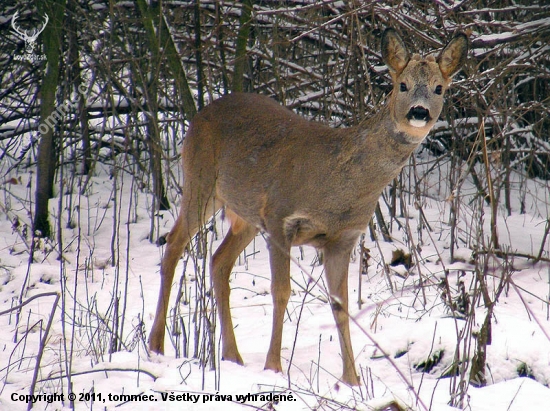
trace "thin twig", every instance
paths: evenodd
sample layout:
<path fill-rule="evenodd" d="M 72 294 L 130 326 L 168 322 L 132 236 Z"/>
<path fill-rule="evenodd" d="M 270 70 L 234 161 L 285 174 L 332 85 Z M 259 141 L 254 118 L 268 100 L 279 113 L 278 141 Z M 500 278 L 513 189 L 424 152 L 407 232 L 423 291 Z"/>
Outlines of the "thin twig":
<path fill-rule="evenodd" d="M 34 369 L 33 376 L 29 392 L 31 396 L 35 394 L 34 393 L 40 368 L 41 361 L 52 324 L 54 316 L 60 297 L 59 293 L 54 293 L 56 298 L 51 310 L 49 319 L 43 334 L 40 342 L 39 349 L 36 359 L 36 364 Z M 28 404 L 27 410 L 31 410 L 33 406 L 33 402 L 31 400 Z"/>
<path fill-rule="evenodd" d="M 6 310 L 2 311 L 0 311 L 0 316 L 4 315 L 6 314 L 17 310 L 28 304 L 34 300 L 38 298 L 50 296 L 60 295 L 59 294 L 58 292 L 47 292 L 45 293 L 41 293 L 33 296 L 29 298 L 22 303 L 16 306 L 14 306 Z"/>

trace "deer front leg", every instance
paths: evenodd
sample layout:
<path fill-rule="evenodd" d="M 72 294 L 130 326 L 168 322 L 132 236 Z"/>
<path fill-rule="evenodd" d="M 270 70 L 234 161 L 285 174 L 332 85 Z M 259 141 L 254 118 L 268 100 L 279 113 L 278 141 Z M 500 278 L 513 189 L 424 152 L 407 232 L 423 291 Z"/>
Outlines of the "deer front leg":
<path fill-rule="evenodd" d="M 151 331 L 149 341 L 149 349 L 154 352 L 164 355 L 164 342 L 167 312 L 171 291 L 172 283 L 176 266 L 189 240 L 180 214 L 173 228 L 166 238 L 167 244 L 166 250 L 161 263 L 161 283 L 154 322 Z"/>
<path fill-rule="evenodd" d="M 270 262 L 271 274 L 271 290 L 273 302 L 273 316 L 271 340 L 264 368 L 278 372 L 282 372 L 280 354 L 281 350 L 284 316 L 290 295 L 290 245 L 285 241 L 282 235 L 277 237 L 271 236 L 268 240 Z"/>
<path fill-rule="evenodd" d="M 229 277 L 236 260 L 238 256 L 255 236 L 257 229 L 241 220 L 241 225 L 236 229 L 232 226 L 221 244 L 213 256 L 211 269 L 216 302 L 221 326 L 222 346 L 222 360 L 232 361 L 243 366 L 243 361 L 239 353 L 236 342 L 230 310 L 230 292 Z"/>
<path fill-rule="evenodd" d="M 332 312 L 337 326 L 343 365 L 343 374 L 341 380 L 345 383 L 351 386 L 359 386 L 359 380 L 355 368 L 353 350 L 350 337 L 348 307 L 348 272 L 350 255 L 353 245 L 349 246 L 350 241 L 346 241 L 341 243 L 332 244 L 324 248 L 324 258 L 325 274 L 329 289 Z"/>
<path fill-rule="evenodd" d="M 207 196 L 200 196 L 193 194 L 198 192 L 209 193 L 212 191 L 203 188 L 200 190 L 189 185 L 183 185 L 182 203 L 178 217 L 173 227 L 166 238 L 167 246 L 161 264 L 161 282 L 155 317 L 149 340 L 149 347 L 151 351 L 164 355 L 164 343 L 166 324 L 166 320 L 172 284 L 176 266 L 186 247 L 197 232 L 200 226 L 217 211 L 221 204 L 214 207 L 215 204 L 211 198 Z"/>

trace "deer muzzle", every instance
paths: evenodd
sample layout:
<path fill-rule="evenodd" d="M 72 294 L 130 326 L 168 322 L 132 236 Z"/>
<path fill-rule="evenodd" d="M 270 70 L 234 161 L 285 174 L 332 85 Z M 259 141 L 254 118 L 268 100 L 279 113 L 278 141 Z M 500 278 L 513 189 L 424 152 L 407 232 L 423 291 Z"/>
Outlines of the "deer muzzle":
<path fill-rule="evenodd" d="M 428 109 L 422 106 L 418 105 L 410 108 L 409 112 L 407 113 L 406 117 L 411 125 L 411 126 L 416 127 L 424 127 L 431 119 L 430 113 Z"/>

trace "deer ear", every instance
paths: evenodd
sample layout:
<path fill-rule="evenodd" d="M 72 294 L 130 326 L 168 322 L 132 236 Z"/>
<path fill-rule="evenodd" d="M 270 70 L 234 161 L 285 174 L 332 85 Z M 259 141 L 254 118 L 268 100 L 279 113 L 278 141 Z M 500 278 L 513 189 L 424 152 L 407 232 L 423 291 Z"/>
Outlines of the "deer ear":
<path fill-rule="evenodd" d="M 388 28 L 382 33 L 381 45 L 381 49 L 383 61 L 388 67 L 393 75 L 398 75 L 406 66 L 410 60 L 410 56 L 403 41 L 394 29 Z"/>
<path fill-rule="evenodd" d="M 444 77 L 449 79 L 457 73 L 466 61 L 468 50 L 468 37 L 463 33 L 458 33 L 445 47 L 438 56 L 436 60 Z"/>

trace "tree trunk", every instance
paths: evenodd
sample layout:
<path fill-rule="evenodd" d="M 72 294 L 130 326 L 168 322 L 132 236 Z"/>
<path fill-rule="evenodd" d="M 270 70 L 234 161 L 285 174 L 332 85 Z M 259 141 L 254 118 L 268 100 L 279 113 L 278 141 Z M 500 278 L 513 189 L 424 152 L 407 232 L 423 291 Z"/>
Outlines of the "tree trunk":
<path fill-rule="evenodd" d="M 142 16 L 143 23 L 146 29 L 149 40 L 154 39 L 154 42 L 150 43 L 151 47 L 156 48 L 158 54 L 161 51 L 155 35 L 154 26 L 154 22 L 158 21 L 160 25 L 159 30 L 160 45 L 163 49 L 163 53 L 167 60 L 169 68 L 173 75 L 177 90 L 181 93 L 182 103 L 184 113 L 189 122 L 197 112 L 195 104 L 180 57 L 165 20 L 161 15 L 158 7 L 152 8 L 148 7 L 145 0 L 137 0 L 138 7 Z"/>
<path fill-rule="evenodd" d="M 62 29 L 66 0 L 49 0 L 39 4 L 40 13 L 48 13 L 49 21 L 42 34 L 47 66 L 40 89 L 40 139 L 37 156 L 37 180 L 35 198 L 35 210 L 33 226 L 34 235 L 45 237 L 50 237 L 52 233 L 49 221 L 48 201 L 53 195 L 53 185 L 56 167 L 56 153 L 54 141 L 54 129 L 61 113 L 56 112 L 56 93 L 59 74 L 59 61 L 61 57 Z M 56 113 L 58 116 L 51 115 Z"/>
<path fill-rule="evenodd" d="M 156 201 L 157 208 L 160 210 L 166 210 L 170 209 L 170 205 L 166 195 L 162 171 L 162 147 L 159 127 L 158 124 L 158 74 L 161 69 L 161 60 L 160 47 L 153 23 L 153 16 L 160 15 L 156 7 L 151 8 L 146 5 L 144 0 L 139 0 L 138 4 L 152 57 L 149 67 L 150 76 L 138 77 L 138 81 L 142 78 L 148 79 L 144 85 L 143 89 L 146 90 L 147 114 L 147 140 L 149 147 L 150 165 L 153 182 L 153 190 Z"/>
<path fill-rule="evenodd" d="M 200 0 L 196 0 L 194 13 L 195 21 L 195 28 L 194 26 L 195 34 L 195 56 L 196 60 L 197 80 L 197 93 L 198 109 L 201 110 L 204 105 L 204 81 L 202 67 L 201 35 Z"/>
<path fill-rule="evenodd" d="M 91 171 L 91 147 L 88 123 L 88 115 L 86 107 L 86 97 L 82 92 L 87 86 L 83 83 L 80 62 L 80 53 L 77 34 L 78 28 L 78 21 L 76 18 L 77 0 L 68 0 L 67 7 L 67 24 L 66 22 L 68 41 L 68 64 L 67 71 L 69 72 L 73 88 L 78 100 L 77 115 L 78 113 L 78 123 L 80 123 L 80 136 L 82 144 L 82 162 L 80 168 L 81 174 L 86 175 Z"/>
<path fill-rule="evenodd" d="M 247 46 L 249 39 L 251 20 L 251 13 L 253 6 L 252 0 L 244 0 L 242 4 L 240 20 L 240 26 L 237 38 L 235 60 L 232 87 L 232 92 L 240 92 L 244 91 L 244 76 L 247 60 Z"/>

